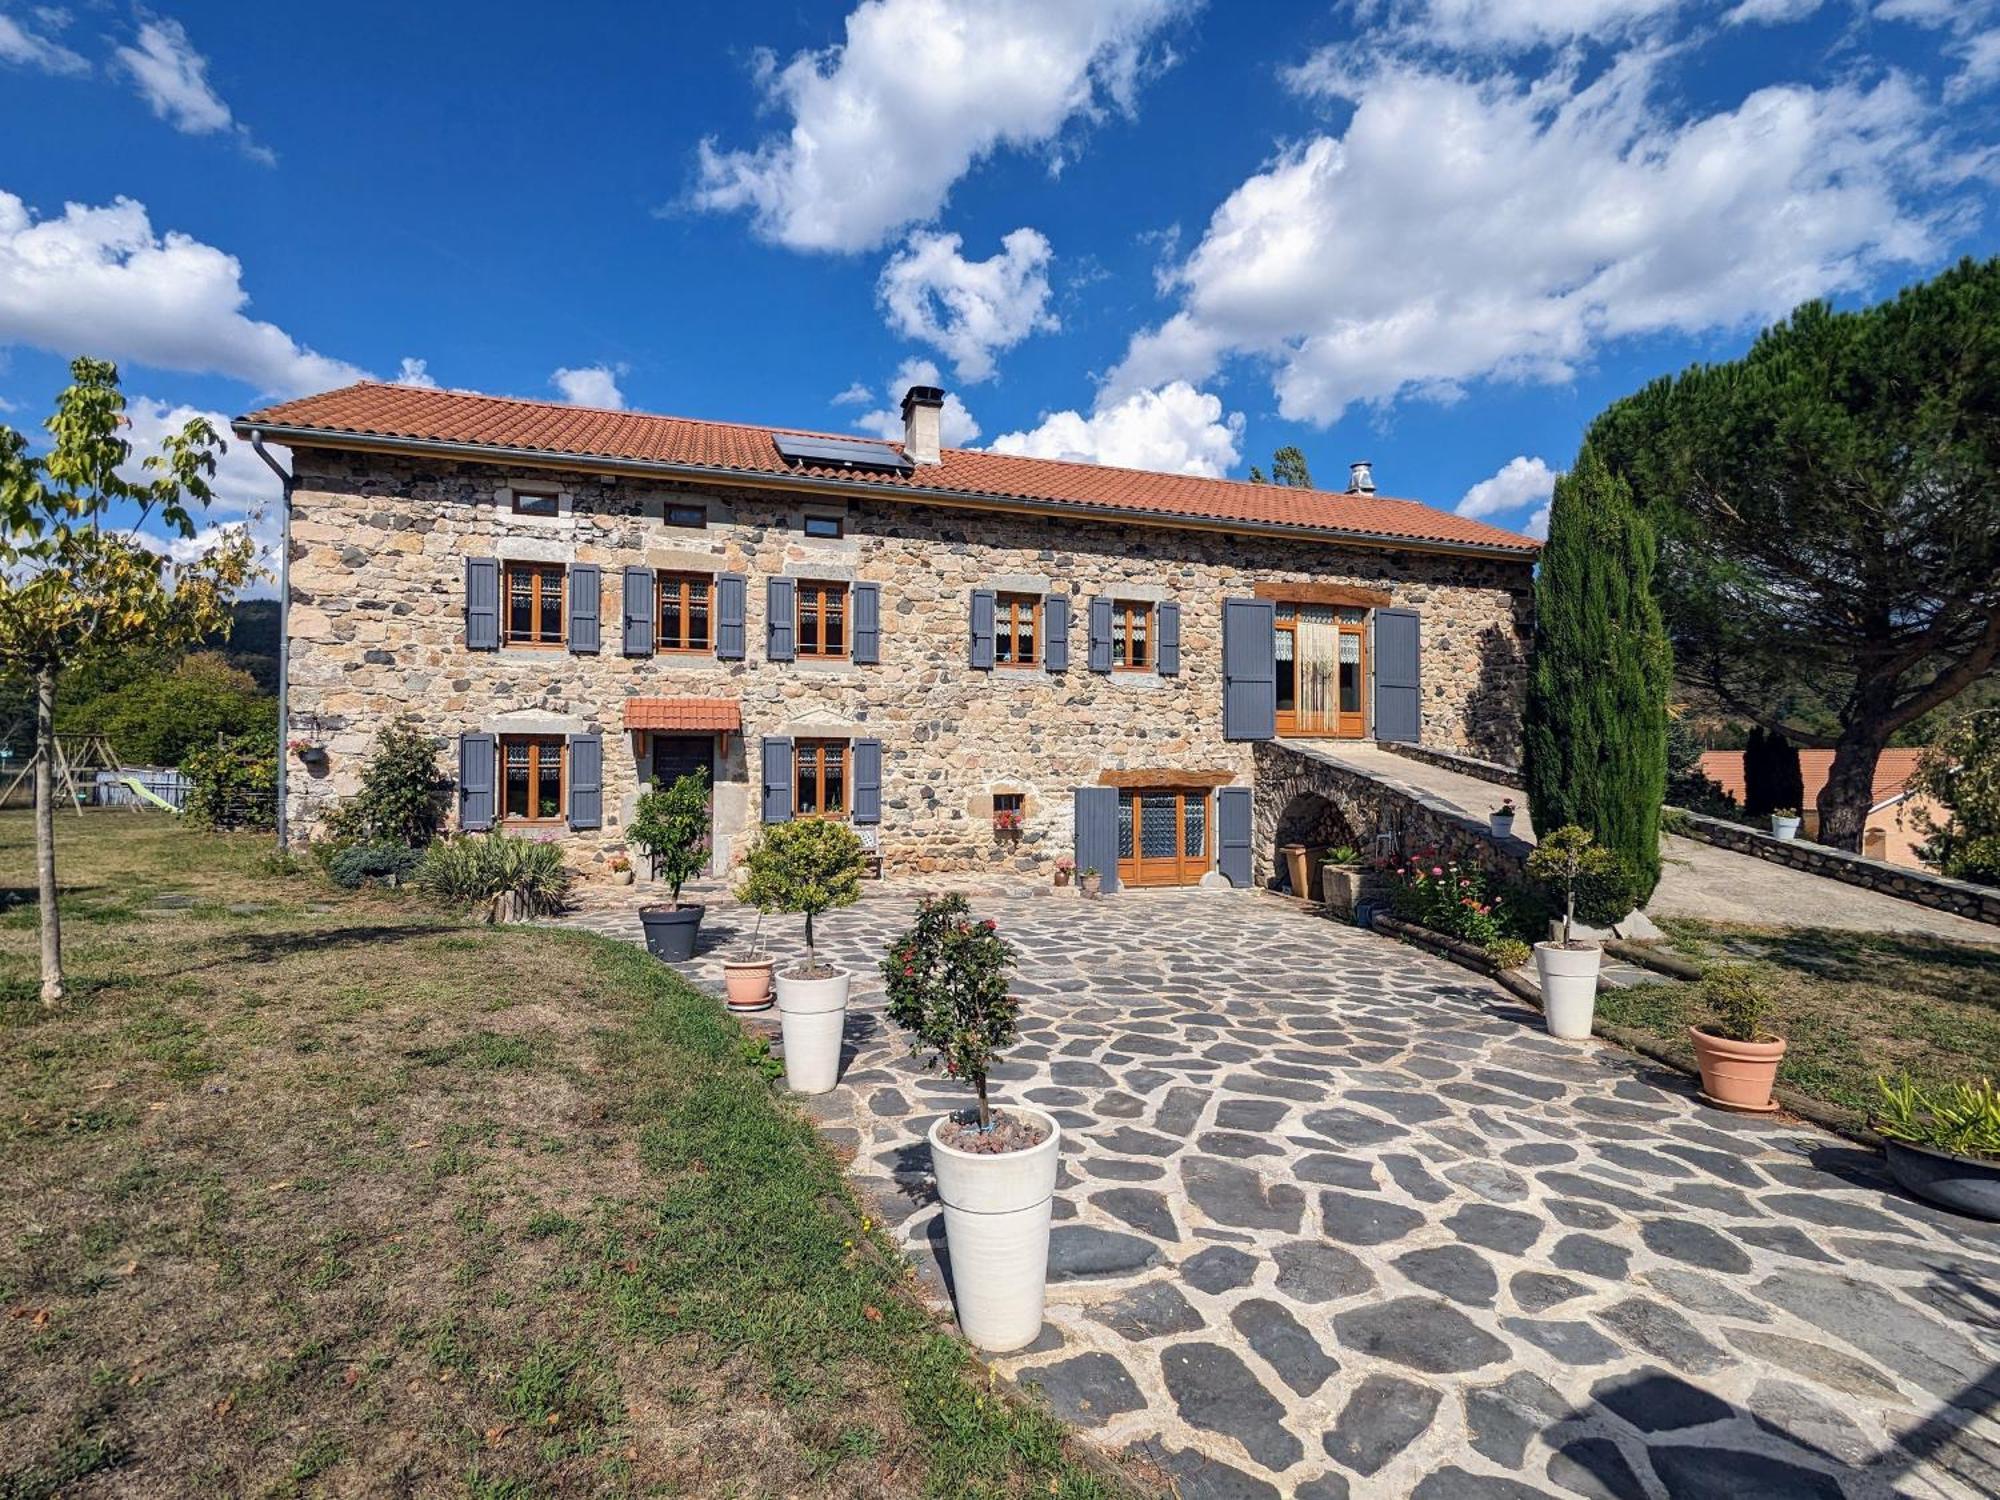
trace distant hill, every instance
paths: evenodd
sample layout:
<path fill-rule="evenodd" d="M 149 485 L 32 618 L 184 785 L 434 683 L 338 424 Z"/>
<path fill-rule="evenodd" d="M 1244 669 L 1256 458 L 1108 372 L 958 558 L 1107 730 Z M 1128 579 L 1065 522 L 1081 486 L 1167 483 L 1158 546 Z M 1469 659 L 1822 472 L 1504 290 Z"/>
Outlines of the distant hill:
<path fill-rule="evenodd" d="M 264 692 L 273 694 L 277 692 L 280 636 L 280 614 L 277 600 L 259 599 L 238 602 L 232 609 L 232 626 L 225 636 L 219 632 L 206 639 L 203 648 L 221 652 L 232 665 L 249 673 Z"/>

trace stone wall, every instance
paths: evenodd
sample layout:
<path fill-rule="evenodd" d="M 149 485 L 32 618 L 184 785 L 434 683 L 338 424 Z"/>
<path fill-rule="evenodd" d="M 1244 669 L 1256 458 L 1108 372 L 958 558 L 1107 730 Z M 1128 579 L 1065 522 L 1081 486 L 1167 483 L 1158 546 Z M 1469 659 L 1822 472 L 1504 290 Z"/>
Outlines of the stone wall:
<path fill-rule="evenodd" d="M 2000 890 L 1921 871 L 1799 839 L 1787 840 L 1735 823 L 1677 809 L 1668 809 L 1665 831 L 1832 879 L 1982 922 L 2000 924 Z"/>
<path fill-rule="evenodd" d="M 1515 764 L 1505 764 L 1424 744 L 1385 742 L 1384 748 L 1412 760 L 1474 777 L 1481 780 L 1519 790 L 1526 790 L 1525 773 Z"/>
<path fill-rule="evenodd" d="M 1378 853 L 1404 854 L 1429 849 L 1475 865 L 1506 882 L 1521 882 L 1533 843 L 1518 836 L 1495 838 L 1486 819 L 1471 816 L 1413 785 L 1355 771 L 1332 760 L 1300 742 L 1274 741 L 1256 745 L 1253 820 L 1254 855 L 1253 880 L 1268 886 L 1277 878 L 1275 851 L 1301 824 L 1299 809 L 1322 801 L 1330 806 L 1365 857 Z"/>
<path fill-rule="evenodd" d="M 1039 871 L 1070 845 L 1071 790 L 1114 768 L 1251 773 L 1251 746 L 1221 740 L 1220 602 L 1264 580 L 1316 580 L 1379 587 L 1423 614 L 1424 735 L 1437 742 L 1502 757 L 1516 748 L 1530 602 L 1527 563 L 1332 547 L 1322 543 L 1082 522 L 881 501 L 820 504 L 784 494 L 303 449 L 294 452 L 290 733 L 328 744 L 323 768 L 292 767 L 290 814 L 308 833 L 338 799 L 352 793 L 378 727 L 409 712 L 442 737 L 475 730 L 603 734 L 606 828 L 571 836 L 584 863 L 617 850 L 645 769 L 643 737 L 622 731 L 623 703 L 632 696 L 703 696 L 739 701 L 745 729 L 716 767 L 718 864 L 742 847 L 753 830 L 762 735 L 878 736 L 885 750 L 881 847 L 886 869 L 901 873 L 977 868 Z M 465 650 L 462 559 L 472 555 L 601 565 L 603 648 L 596 656 L 541 649 Z M 621 569 L 628 565 L 748 576 L 748 660 L 620 654 Z M 776 574 L 880 583 L 883 627 L 881 665 L 765 661 L 765 579 Z M 973 671 L 968 665 L 968 595 L 1000 583 L 1073 596 L 1070 671 Z M 1179 677 L 1086 670 L 1087 598 L 1102 594 L 1180 603 L 1183 665 Z M 1018 847 L 997 844 L 990 826 L 993 795 L 1024 793 L 1028 820 Z M 560 515 L 540 520 L 511 512 L 509 484 L 561 486 Z M 673 528 L 663 518 L 667 501 L 706 505 L 706 529 Z M 804 514 L 845 514 L 844 536 L 803 536 Z"/>

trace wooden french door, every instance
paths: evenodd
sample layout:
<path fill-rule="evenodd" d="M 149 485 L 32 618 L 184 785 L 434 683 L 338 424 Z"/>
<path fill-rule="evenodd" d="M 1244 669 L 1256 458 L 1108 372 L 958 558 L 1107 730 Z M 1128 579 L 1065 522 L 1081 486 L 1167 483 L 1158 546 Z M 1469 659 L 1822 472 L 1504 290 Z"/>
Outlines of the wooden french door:
<path fill-rule="evenodd" d="M 1367 675 L 1366 613 L 1363 609 L 1280 602 L 1275 609 L 1276 729 L 1279 736 L 1361 738 L 1366 734 L 1365 696 Z"/>
<path fill-rule="evenodd" d="M 1212 823 L 1208 793 L 1200 790 L 1149 789 L 1120 791 L 1118 831 L 1118 874 L 1121 884 L 1131 887 L 1196 885 L 1212 866 Z"/>

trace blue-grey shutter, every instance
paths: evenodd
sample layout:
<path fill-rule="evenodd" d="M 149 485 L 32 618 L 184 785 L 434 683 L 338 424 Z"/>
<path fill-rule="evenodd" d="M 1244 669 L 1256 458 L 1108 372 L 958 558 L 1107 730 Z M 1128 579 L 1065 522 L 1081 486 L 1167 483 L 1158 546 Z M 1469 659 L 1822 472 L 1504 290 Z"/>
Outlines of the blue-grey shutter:
<path fill-rule="evenodd" d="M 781 577 L 772 577 L 767 580 L 767 659 L 771 661 L 791 661 L 795 659 L 796 625 L 796 585 L 793 579 Z"/>
<path fill-rule="evenodd" d="M 1248 889 L 1252 878 L 1252 791 L 1245 787 L 1223 787 L 1217 793 L 1217 869 L 1236 889 Z"/>
<path fill-rule="evenodd" d="M 467 557 L 465 561 L 465 632 L 467 648 L 473 650 L 497 650 L 499 646 L 499 566 L 496 559 Z"/>
<path fill-rule="evenodd" d="M 1088 669 L 1093 672 L 1108 673 L 1112 670 L 1112 600 L 1107 597 L 1097 597 L 1090 600 L 1089 615 Z"/>
<path fill-rule="evenodd" d="M 602 742 L 599 734 L 571 735 L 568 740 L 570 797 L 569 824 L 573 830 L 601 828 L 603 822 L 602 797 Z"/>
<path fill-rule="evenodd" d="M 741 660 L 745 658 L 747 639 L 747 581 L 742 574 L 723 573 L 716 580 L 716 656 L 724 660 Z"/>
<path fill-rule="evenodd" d="M 882 745 L 880 739 L 855 739 L 852 743 L 852 802 L 851 819 L 854 824 L 868 825 L 879 824 L 881 815 Z"/>
<path fill-rule="evenodd" d="M 1065 595 L 1049 595 L 1045 601 L 1044 614 L 1044 655 L 1046 670 L 1057 673 L 1066 672 L 1069 665 L 1069 598 Z"/>
<path fill-rule="evenodd" d="M 1119 792 L 1115 787 L 1078 787 L 1074 794 L 1075 852 L 1077 874 L 1093 869 L 1101 876 L 1101 890 L 1110 891 L 1118 888 L 1118 838 Z"/>
<path fill-rule="evenodd" d="M 628 656 L 648 656 L 654 653 L 655 633 L 655 611 L 654 576 L 651 570 L 641 567 L 627 567 L 623 576 L 623 653 Z"/>
<path fill-rule="evenodd" d="M 853 627 L 851 658 L 856 664 L 878 664 L 880 659 L 881 618 L 880 605 L 880 584 L 872 583 L 855 583 L 852 589 L 853 613 Z"/>
<path fill-rule="evenodd" d="M 975 670 L 992 670 L 995 665 L 995 593 L 990 590 L 974 590 L 970 597 L 970 665 Z"/>
<path fill-rule="evenodd" d="M 492 734 L 469 733 L 459 736 L 459 825 L 462 831 L 485 831 L 493 826 L 495 813 L 496 741 Z"/>
<path fill-rule="evenodd" d="M 793 741 L 789 738 L 766 736 L 761 743 L 762 773 L 762 820 L 766 823 L 788 822 L 792 816 L 793 778 Z"/>
<path fill-rule="evenodd" d="M 1158 637 L 1156 658 L 1159 675 L 1175 676 L 1180 673 L 1180 612 L 1177 603 L 1163 602 L 1157 606 L 1156 616 Z"/>
<path fill-rule="evenodd" d="M 1415 610 L 1381 608 L 1374 611 L 1375 739 L 1418 743 L 1421 732 L 1420 666 L 1420 616 Z"/>
<path fill-rule="evenodd" d="M 1272 601 L 1257 599 L 1225 599 L 1223 606 L 1224 707 L 1223 738 L 1230 741 L 1267 740 L 1275 737 L 1275 606 Z"/>
<path fill-rule="evenodd" d="M 600 570 L 596 565 L 576 564 L 569 569 L 569 607 L 568 645 L 571 653 L 594 654 L 600 650 L 600 616 L 601 582 Z"/>

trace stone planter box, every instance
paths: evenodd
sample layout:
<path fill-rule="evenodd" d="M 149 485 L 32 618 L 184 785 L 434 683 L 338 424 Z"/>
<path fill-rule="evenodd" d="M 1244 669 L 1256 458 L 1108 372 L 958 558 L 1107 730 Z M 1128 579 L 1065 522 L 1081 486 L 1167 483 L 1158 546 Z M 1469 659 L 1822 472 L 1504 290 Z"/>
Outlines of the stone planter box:
<path fill-rule="evenodd" d="M 1382 900 L 1386 895 L 1389 883 L 1381 873 L 1367 866 L 1355 864 L 1346 865 L 1326 864 L 1321 869 L 1321 887 L 1324 904 L 1337 915 L 1352 916 L 1363 900 Z"/>

